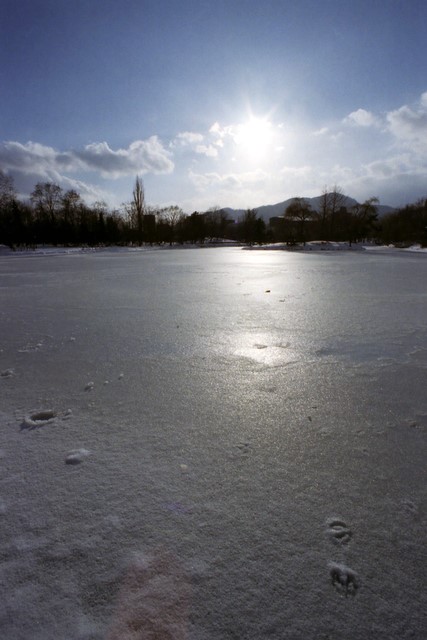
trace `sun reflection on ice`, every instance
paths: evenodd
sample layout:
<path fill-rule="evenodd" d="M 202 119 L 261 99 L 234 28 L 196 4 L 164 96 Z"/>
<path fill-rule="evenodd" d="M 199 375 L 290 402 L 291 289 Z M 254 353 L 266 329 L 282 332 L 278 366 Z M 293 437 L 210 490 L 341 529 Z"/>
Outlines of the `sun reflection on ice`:
<path fill-rule="evenodd" d="M 281 342 L 273 339 L 271 333 L 253 333 L 247 332 L 232 336 L 234 343 L 234 347 L 229 351 L 235 356 L 247 359 L 253 361 L 254 363 L 270 367 L 284 366 L 298 361 L 300 358 L 295 350 L 291 347 L 290 343 L 285 341 Z"/>

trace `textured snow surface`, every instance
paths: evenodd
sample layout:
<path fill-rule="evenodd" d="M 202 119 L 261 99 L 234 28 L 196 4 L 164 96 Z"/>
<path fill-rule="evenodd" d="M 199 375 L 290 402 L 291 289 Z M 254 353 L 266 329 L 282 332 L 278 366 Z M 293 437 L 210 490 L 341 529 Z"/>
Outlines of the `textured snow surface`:
<path fill-rule="evenodd" d="M 373 251 L 366 252 L 290 253 L 219 248 L 214 250 L 63 253 L 58 255 L 0 256 L 0 636 L 6 640 L 224 640 L 228 639 L 319 640 L 399 640 L 427 638 L 426 603 L 427 257 L 421 253 Z"/>

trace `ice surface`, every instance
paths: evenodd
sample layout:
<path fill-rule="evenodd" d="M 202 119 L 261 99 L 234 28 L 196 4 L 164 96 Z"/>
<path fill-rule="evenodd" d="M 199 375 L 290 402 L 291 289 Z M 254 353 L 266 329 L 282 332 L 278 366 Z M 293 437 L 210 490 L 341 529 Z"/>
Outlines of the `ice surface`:
<path fill-rule="evenodd" d="M 223 248 L 186 250 L 59 252 L 55 255 L 0 256 L 0 635 L 7 640 L 95 640 L 156 637 L 194 640 L 261 639 L 324 640 L 328 638 L 405 640 L 426 638 L 425 596 L 427 376 L 427 258 L 422 252 L 307 252 L 303 254 Z"/>

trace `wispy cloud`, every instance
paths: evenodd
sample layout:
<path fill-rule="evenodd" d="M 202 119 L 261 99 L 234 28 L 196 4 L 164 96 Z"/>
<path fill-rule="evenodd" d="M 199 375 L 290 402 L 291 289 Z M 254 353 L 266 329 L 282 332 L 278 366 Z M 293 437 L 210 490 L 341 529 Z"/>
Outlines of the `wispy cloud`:
<path fill-rule="evenodd" d="M 324 136 L 328 134 L 329 132 L 329 128 L 325 126 L 313 132 L 312 136 Z"/>
<path fill-rule="evenodd" d="M 197 188 L 202 189 L 208 186 L 214 186 L 227 189 L 245 188 L 250 185 L 253 186 L 264 182 L 269 176 L 261 170 L 251 171 L 253 172 L 231 173 L 220 174 L 215 172 L 199 173 L 189 170 L 189 178 Z"/>
<path fill-rule="evenodd" d="M 204 155 L 208 157 L 214 157 L 218 156 L 218 149 L 214 147 L 214 146 L 210 144 L 211 145 L 197 145 L 195 148 L 196 153 Z"/>
<path fill-rule="evenodd" d="M 206 136 L 200 133 L 187 131 L 178 133 L 175 138 L 171 141 L 170 146 L 171 150 L 176 150 L 182 148 L 186 150 L 200 155 L 204 155 L 208 157 L 215 157 L 218 155 L 218 151 L 216 147 L 208 141 L 206 141 Z"/>
<path fill-rule="evenodd" d="M 179 146 L 192 146 L 203 142 L 204 138 L 202 134 L 196 132 L 184 131 L 186 132 L 181 132 L 176 135 L 170 146 L 172 147 Z"/>

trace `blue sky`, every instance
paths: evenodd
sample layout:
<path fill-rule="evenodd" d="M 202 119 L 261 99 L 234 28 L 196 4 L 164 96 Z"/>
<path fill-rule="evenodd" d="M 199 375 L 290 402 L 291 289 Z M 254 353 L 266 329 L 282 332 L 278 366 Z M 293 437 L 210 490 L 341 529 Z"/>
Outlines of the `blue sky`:
<path fill-rule="evenodd" d="M 0 0 L 0 169 L 13 176 L 19 194 L 26 198 L 38 181 L 54 181 L 65 189 L 76 188 L 88 203 L 103 199 L 113 208 L 131 199 L 136 174 L 143 177 L 148 204 L 157 205 L 179 204 L 187 213 L 215 206 L 252 207 L 279 202 L 294 196 L 316 196 L 327 186 L 340 185 L 345 193 L 360 200 L 377 195 L 382 203 L 397 206 L 427 195 L 427 2 L 420 0 L 153 0 Z"/>

